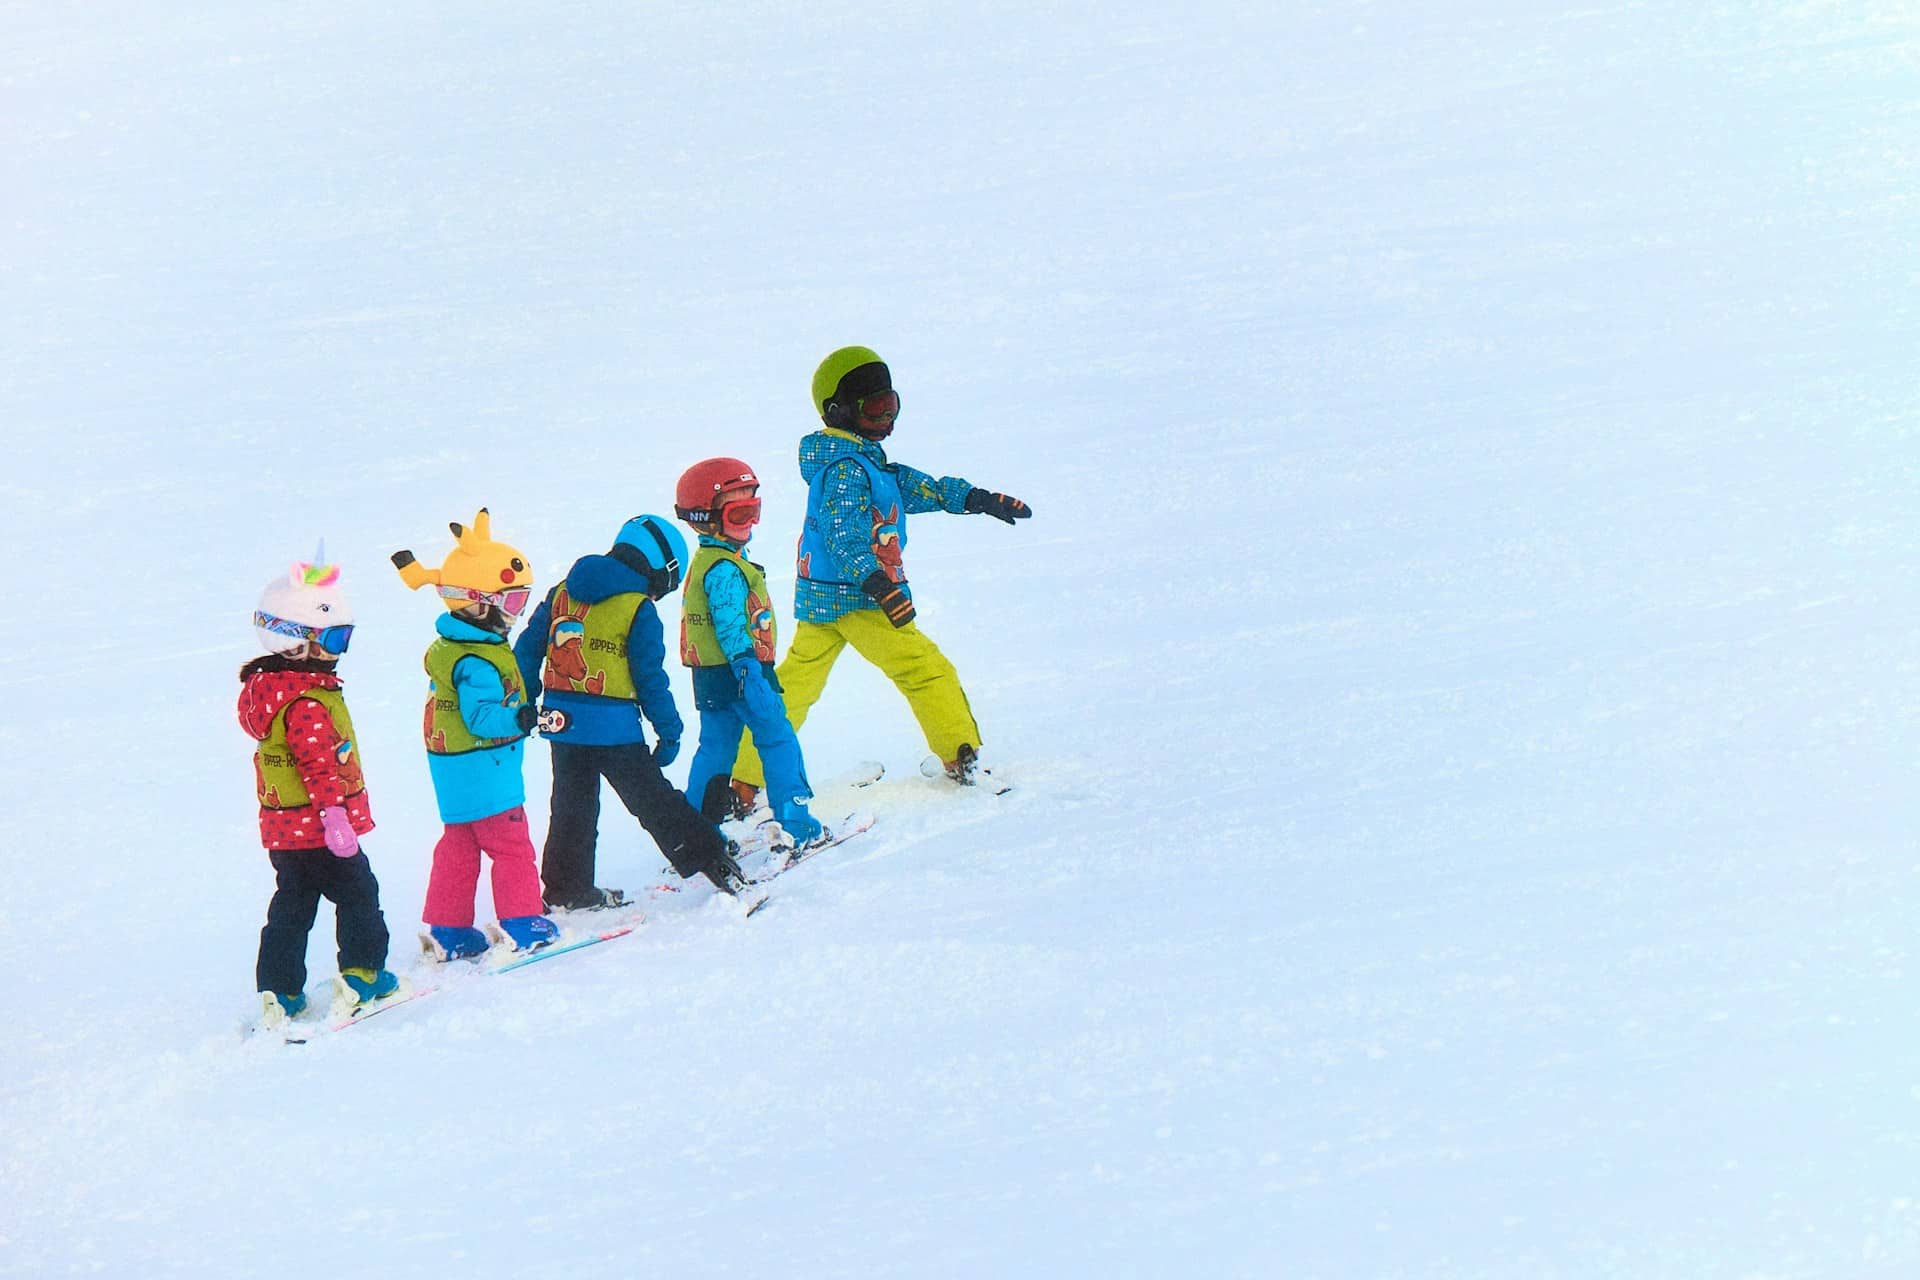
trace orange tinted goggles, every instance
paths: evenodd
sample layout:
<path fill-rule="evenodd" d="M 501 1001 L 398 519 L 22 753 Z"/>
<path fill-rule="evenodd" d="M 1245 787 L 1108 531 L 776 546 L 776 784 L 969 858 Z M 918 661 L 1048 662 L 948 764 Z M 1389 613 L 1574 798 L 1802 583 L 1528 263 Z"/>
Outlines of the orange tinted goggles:
<path fill-rule="evenodd" d="M 900 409 L 900 401 L 897 391 L 887 389 L 858 399 L 855 403 L 855 413 L 862 421 L 878 424 L 891 423 L 897 416 Z"/>

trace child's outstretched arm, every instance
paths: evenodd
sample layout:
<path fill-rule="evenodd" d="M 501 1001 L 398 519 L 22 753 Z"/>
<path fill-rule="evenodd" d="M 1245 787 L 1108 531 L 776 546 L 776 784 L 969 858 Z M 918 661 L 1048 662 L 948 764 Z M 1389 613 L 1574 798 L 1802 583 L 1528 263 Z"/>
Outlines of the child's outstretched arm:
<path fill-rule="evenodd" d="M 956 514 L 987 514 L 1010 524 L 1019 519 L 1029 518 L 1032 514 L 1031 508 L 1019 499 L 979 488 L 962 477 L 943 477 L 937 480 L 908 466 L 895 463 L 908 513 L 918 513 L 938 510 Z"/>
<path fill-rule="evenodd" d="M 651 600 L 641 603 L 627 637 L 629 670 L 641 711 L 656 733 L 655 759 L 663 767 L 673 759 L 684 731 L 684 725 L 675 705 L 665 665 L 666 653 L 663 628 L 657 610 Z"/>
<path fill-rule="evenodd" d="M 964 513 L 967 494 L 974 486 L 967 479 L 956 477 L 934 478 L 905 464 L 893 464 L 893 469 L 899 481 L 907 513 L 912 514 L 940 511 L 956 514 Z"/>

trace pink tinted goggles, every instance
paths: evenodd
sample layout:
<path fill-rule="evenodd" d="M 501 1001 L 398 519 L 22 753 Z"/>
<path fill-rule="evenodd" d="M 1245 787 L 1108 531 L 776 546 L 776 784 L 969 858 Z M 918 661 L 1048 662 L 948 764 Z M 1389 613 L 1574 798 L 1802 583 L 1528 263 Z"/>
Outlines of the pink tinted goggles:
<path fill-rule="evenodd" d="M 512 588 L 499 592 L 490 592 L 468 587 L 440 585 L 437 589 L 441 597 L 448 600 L 495 605 L 508 615 L 517 617 L 526 609 L 531 597 L 531 588 Z"/>

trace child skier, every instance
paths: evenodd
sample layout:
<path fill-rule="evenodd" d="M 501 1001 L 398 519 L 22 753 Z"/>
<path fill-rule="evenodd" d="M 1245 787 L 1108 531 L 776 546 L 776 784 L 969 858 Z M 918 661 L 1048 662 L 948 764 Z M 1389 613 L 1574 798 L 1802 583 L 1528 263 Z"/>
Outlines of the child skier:
<path fill-rule="evenodd" d="M 542 689 L 541 729 L 552 750 L 551 816 L 542 862 L 545 900 L 551 909 L 591 909 L 621 904 L 624 894 L 594 884 L 601 779 L 605 779 L 683 878 L 703 873 L 724 892 L 735 893 L 746 884 L 726 839 L 661 773 L 677 754 L 683 729 L 664 667 L 664 633 L 655 604 L 679 587 L 687 553 L 685 541 L 671 523 L 652 514 L 625 521 L 608 553 L 581 557 L 536 609 L 514 650 L 525 685 Z M 657 745 L 648 750 L 641 717 L 653 725 Z"/>
<path fill-rule="evenodd" d="M 237 712 L 240 724 L 257 743 L 254 758 L 261 838 L 278 878 L 260 940 L 256 970 L 265 1026 L 277 1026 L 305 1011 L 306 949 L 321 896 L 335 904 L 338 977 L 336 1003 L 349 1008 L 394 995 L 401 983 L 385 966 L 390 938 L 379 903 L 378 885 L 358 838 L 373 829 L 356 738 L 336 670 L 353 630 L 352 612 L 339 583 L 339 568 L 324 563 L 324 550 L 265 587 L 252 620 L 266 655 L 243 665 Z"/>
<path fill-rule="evenodd" d="M 518 549 L 491 539 L 489 511 L 482 507 L 470 528 L 451 523 L 457 544 L 438 570 L 423 569 L 409 550 L 390 557 L 409 590 L 433 583 L 447 610 L 436 622 L 437 637 L 423 657 L 429 684 L 423 728 L 431 778 L 445 831 L 435 847 L 423 916 L 435 954 L 444 959 L 472 957 L 488 949 L 489 937 L 474 926 L 475 898 L 483 851 L 491 858 L 491 884 L 500 930 L 518 951 L 552 944 L 559 929 L 546 917 L 524 808 L 523 741 L 533 729 L 537 712 L 527 699 L 505 637 L 531 598 L 532 571 Z"/>
<path fill-rule="evenodd" d="M 749 465 L 735 458 L 719 457 L 698 462 L 681 476 L 677 488 L 675 513 L 699 533 L 699 547 L 687 576 L 682 609 L 681 658 L 692 670 L 695 703 L 701 722 L 699 745 L 690 768 L 686 792 L 710 821 L 727 818 L 733 804 L 728 785 L 744 729 L 751 727 L 764 762 L 775 820 L 790 839 L 801 847 L 832 837 L 806 809 L 811 795 L 799 743 L 789 723 L 774 666 L 777 621 L 768 596 L 763 567 L 745 558 L 744 550 L 760 517 L 759 480 Z"/>
<path fill-rule="evenodd" d="M 797 730 L 828 683 L 828 673 L 847 644 L 891 680 L 909 704 L 929 747 L 955 782 L 972 786 L 980 731 L 952 663 L 914 624 L 914 599 L 906 584 L 906 515 L 924 510 L 987 515 L 1010 524 L 1034 513 L 1019 498 L 980 489 L 954 475 L 938 479 L 888 459 L 880 442 L 891 434 L 901 406 L 890 369 L 870 347 L 840 347 L 815 369 L 811 400 L 825 428 L 801 440 L 801 476 L 806 484 L 806 512 L 793 595 L 793 640 L 779 669 L 790 719 Z M 750 805 L 767 776 L 753 741 L 746 741 L 732 767 L 736 812 Z"/>
<path fill-rule="evenodd" d="M 794 638 L 778 672 L 792 726 L 797 729 L 820 694 L 838 654 L 848 645 L 887 675 L 907 699 L 930 748 L 956 783 L 972 784 L 981 737 L 955 668 L 914 624 L 915 612 L 904 568 L 907 514 L 933 511 L 990 515 L 1007 523 L 1032 516 L 1031 508 L 1016 498 L 983 490 L 958 477 L 935 478 L 889 460 L 881 443 L 891 433 L 901 404 L 887 366 L 873 350 L 856 346 L 832 351 L 813 374 L 812 403 L 824 426 L 801 440 L 799 470 L 809 486 L 807 511 L 798 551 Z M 733 768 L 736 811 L 748 806 L 766 775 L 752 742 L 744 744 Z"/>

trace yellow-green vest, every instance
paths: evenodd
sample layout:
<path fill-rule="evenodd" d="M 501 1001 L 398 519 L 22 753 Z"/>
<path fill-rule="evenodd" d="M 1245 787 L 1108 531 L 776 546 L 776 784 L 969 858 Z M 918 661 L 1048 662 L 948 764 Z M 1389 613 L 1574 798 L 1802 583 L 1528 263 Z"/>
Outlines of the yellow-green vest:
<path fill-rule="evenodd" d="M 297 768 L 288 739 L 287 714 L 297 697 L 278 710 L 270 725 L 268 735 L 256 748 L 255 759 L 258 799 L 262 808 L 291 809 L 308 806 L 312 801 Z M 341 743 L 335 749 L 346 796 L 357 795 L 365 790 L 364 777 L 357 755 L 357 741 L 343 695 L 336 691 L 315 686 L 302 692 L 298 697 L 311 699 L 326 708 Z"/>
<path fill-rule="evenodd" d="M 720 561 L 732 562 L 741 572 L 747 584 L 747 622 L 756 657 L 763 662 L 774 662 L 777 651 L 777 624 L 766 588 L 764 568 L 733 550 L 702 543 L 695 554 L 683 586 L 680 648 L 683 664 L 692 667 L 723 667 L 729 665 L 729 656 L 722 651 L 711 614 L 705 583 L 707 572 Z"/>
<path fill-rule="evenodd" d="M 633 702 L 637 696 L 628 661 L 628 638 L 640 607 L 647 597 L 639 592 L 620 593 L 592 603 L 572 600 L 563 580 L 552 595 L 543 684 L 545 689 Z"/>
<path fill-rule="evenodd" d="M 478 737 L 467 726 L 461 714 L 453 677 L 454 666 L 466 657 L 474 657 L 489 662 L 498 672 L 507 701 L 520 691 L 520 676 L 509 645 L 467 643 L 440 637 L 427 649 L 423 663 L 431 682 L 425 709 L 422 731 L 429 754 L 450 755 L 495 748 L 519 740 L 523 734 L 491 738 Z"/>

